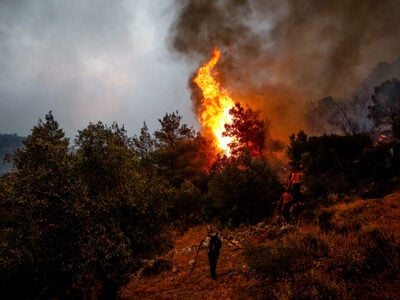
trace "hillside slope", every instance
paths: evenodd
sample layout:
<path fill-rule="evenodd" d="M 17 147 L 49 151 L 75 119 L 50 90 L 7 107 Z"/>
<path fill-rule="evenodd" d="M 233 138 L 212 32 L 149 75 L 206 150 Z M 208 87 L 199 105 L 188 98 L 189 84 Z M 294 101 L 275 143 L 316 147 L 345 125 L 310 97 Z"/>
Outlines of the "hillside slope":
<path fill-rule="evenodd" d="M 171 257 L 172 265 L 171 269 L 162 271 L 160 274 L 148 276 L 133 274 L 131 282 L 121 291 L 122 299 L 238 299 L 236 298 L 248 299 L 257 294 L 258 286 L 258 282 L 248 276 L 248 268 L 242 255 L 243 249 L 227 241 L 228 238 L 223 242 L 217 268 L 218 277 L 217 280 L 212 280 L 209 275 L 209 270 L 206 250 L 202 246 L 199 251 L 195 267 L 193 270 L 193 264 L 196 259 L 197 250 L 206 233 L 205 226 L 198 226 L 188 230 L 188 231 L 176 239 L 174 249 L 167 256 Z M 234 234 L 238 235 L 238 232 L 224 232 L 224 236 L 232 238 Z"/>
<path fill-rule="evenodd" d="M 131 281 L 121 291 L 121 299 L 291 299 L 290 295 L 283 292 L 289 285 L 285 282 L 275 282 L 275 286 L 271 286 L 250 276 L 251 271 L 243 255 L 248 247 L 259 247 L 270 246 L 274 247 L 282 241 L 299 240 L 303 239 L 305 234 L 311 235 L 319 239 L 327 244 L 336 241 L 338 247 L 341 242 L 351 243 L 355 236 L 361 236 L 372 227 L 376 227 L 383 231 L 392 232 L 397 238 L 400 231 L 400 192 L 396 192 L 381 199 L 371 199 L 367 200 L 357 199 L 350 201 L 338 203 L 323 209 L 333 211 L 333 216 L 330 221 L 334 226 L 329 233 L 322 233 L 317 220 L 311 223 L 300 220 L 295 226 L 283 229 L 278 225 L 270 224 L 269 219 L 254 226 L 242 227 L 236 230 L 221 232 L 226 238 L 222 247 L 217 269 L 218 279 L 214 281 L 209 276 L 208 264 L 206 251 L 201 247 L 198 253 L 198 259 L 192 274 L 190 273 L 196 257 L 198 246 L 206 232 L 205 226 L 198 226 L 190 229 L 182 235 L 176 237 L 173 250 L 163 258 L 171 264 L 152 275 L 146 275 L 143 270 L 131 276 Z M 363 276 L 358 280 L 345 283 L 346 292 L 361 299 L 396 299 L 400 293 L 399 273 L 395 274 L 400 266 L 400 259 L 392 256 L 391 261 L 394 274 L 391 278 L 384 278 L 377 273 L 375 277 L 370 274 Z M 332 262 L 339 261 L 341 257 L 325 258 L 314 258 L 311 264 L 319 267 L 320 272 L 329 272 L 323 269 L 328 260 Z M 354 234 L 345 230 L 352 230 L 354 222 L 362 222 Z M 233 244 L 228 242 L 228 240 L 240 242 Z M 336 275 L 337 270 L 333 270 L 332 274 Z M 336 247 L 334 243 L 328 247 Z M 343 290 L 340 286 L 335 288 Z"/>

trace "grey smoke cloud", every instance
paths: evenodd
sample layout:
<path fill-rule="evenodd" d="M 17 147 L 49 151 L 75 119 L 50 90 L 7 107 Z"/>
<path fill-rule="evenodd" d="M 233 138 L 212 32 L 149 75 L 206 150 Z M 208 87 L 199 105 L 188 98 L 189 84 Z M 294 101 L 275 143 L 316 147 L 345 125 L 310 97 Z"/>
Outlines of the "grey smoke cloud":
<path fill-rule="evenodd" d="M 0 6 L 0 132 L 27 135 L 34 124 L 50 110 L 70 137 L 91 122 L 102 121 L 109 124 L 114 121 L 125 125 L 130 135 L 137 134 L 145 120 L 151 129 L 159 126 L 157 120 L 167 112 L 179 110 L 186 124 L 197 126 L 190 99 L 190 92 L 187 83 L 194 71 L 208 59 L 214 46 L 219 46 L 224 53 L 217 67 L 222 84 L 230 90 L 235 98 L 262 110 L 266 117 L 272 120 L 272 130 L 283 135 L 297 131 L 303 124 L 303 115 L 309 102 L 328 96 L 341 96 L 352 91 L 372 70 L 381 61 L 393 62 L 400 55 L 400 17 L 400 0 L 331 0 L 327 1 L 311 0 L 294 1 L 282 0 L 198 0 L 194 1 L 172 0 L 159 1 L 141 0 L 132 1 L 78 0 L 2 0 Z"/>
<path fill-rule="evenodd" d="M 298 130 L 304 123 L 302 112 L 306 111 L 309 103 L 327 96 L 345 97 L 352 93 L 380 61 L 393 62 L 400 54 L 400 0 L 394 0 L 332 0 L 328 1 L 312 0 L 293 1 L 275 0 L 228 0 L 200 1 L 175 1 L 179 8 L 179 15 L 171 28 L 170 37 L 171 48 L 191 59 L 207 59 L 214 46 L 220 47 L 223 52 L 222 60 L 217 67 L 224 86 L 228 88 L 237 99 L 261 109 L 271 121 L 276 134 L 289 134 Z"/>
<path fill-rule="evenodd" d="M 137 134 L 144 121 L 153 129 L 159 126 L 157 119 L 162 117 L 165 113 L 177 110 L 184 116 L 184 121 L 190 124 L 194 122 L 186 83 L 193 66 L 170 56 L 164 42 L 170 25 L 175 16 L 175 11 L 171 5 L 171 1 L 155 1 L 139 0 L 135 1 L 77 0 L 1 0 L 0 8 L 0 132 L 26 135 L 39 119 L 51 110 L 63 129 L 72 137 L 91 122 L 103 121 L 108 124 L 114 121 L 124 125 L 130 135 Z"/>

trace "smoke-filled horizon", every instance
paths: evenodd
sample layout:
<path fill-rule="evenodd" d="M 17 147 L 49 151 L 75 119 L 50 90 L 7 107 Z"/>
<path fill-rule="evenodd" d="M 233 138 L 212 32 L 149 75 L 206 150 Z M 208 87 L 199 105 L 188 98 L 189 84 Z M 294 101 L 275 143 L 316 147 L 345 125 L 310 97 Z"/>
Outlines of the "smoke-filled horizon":
<path fill-rule="evenodd" d="M 190 60 L 204 62 L 209 58 L 214 47 L 218 47 L 222 52 L 222 57 L 216 68 L 222 84 L 232 95 L 235 100 L 245 103 L 262 112 L 265 117 L 271 120 L 273 132 L 282 139 L 304 127 L 304 115 L 311 102 L 329 96 L 345 98 L 355 92 L 361 83 L 367 79 L 379 63 L 384 62 L 393 63 L 400 55 L 400 0 L 339 0 L 323 1 L 315 0 L 293 1 L 231 0 L 199 1 L 175 1 L 179 8 L 178 15 L 170 30 L 170 45 L 172 50 L 185 56 Z M 198 105 L 194 100 L 194 106 Z"/>
<path fill-rule="evenodd" d="M 176 7 L 171 0 L 157 1 L 153 0 L 117 1 L 95 0 L 60 0 L 0 0 L 0 133 L 15 133 L 22 136 L 28 135 L 31 128 L 51 110 L 54 116 L 69 137 L 73 139 L 79 130 L 85 129 L 89 122 L 96 123 L 100 121 L 110 125 L 115 121 L 120 125 L 124 125 L 129 135 L 139 134 L 144 121 L 151 130 L 159 128 L 158 118 L 177 110 L 183 115 L 183 122 L 196 125 L 196 120 L 191 110 L 190 95 L 186 85 L 187 79 L 194 66 L 170 53 L 165 42 L 168 30 L 176 15 Z"/>

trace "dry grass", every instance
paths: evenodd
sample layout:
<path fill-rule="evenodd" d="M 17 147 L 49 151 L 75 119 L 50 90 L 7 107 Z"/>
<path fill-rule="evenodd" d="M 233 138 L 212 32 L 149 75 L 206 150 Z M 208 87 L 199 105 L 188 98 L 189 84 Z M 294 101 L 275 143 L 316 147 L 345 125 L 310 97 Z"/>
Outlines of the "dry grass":
<path fill-rule="evenodd" d="M 205 226 L 199 226 L 192 228 L 175 238 L 175 245 L 170 257 L 172 268 L 157 275 L 138 277 L 133 274 L 131 282 L 121 292 L 122 299 L 316 299 L 397 299 L 400 294 L 400 191 L 380 199 L 348 199 L 344 202 L 336 201 L 334 205 L 315 212 L 315 221 L 299 219 L 296 225 L 283 229 L 279 226 L 266 223 L 251 227 L 242 227 L 233 231 L 226 231 L 225 235 L 239 240 L 245 249 L 239 250 L 225 243 L 222 250 L 217 269 L 220 275 L 217 281 L 210 280 L 208 273 L 208 265 L 205 250 L 201 249 L 194 273 L 183 283 L 179 283 L 189 274 L 200 240 L 205 236 Z M 324 221 L 328 226 L 327 230 L 322 230 L 317 216 L 326 216 Z"/>
<path fill-rule="evenodd" d="M 299 221 L 295 227 L 284 235 L 274 234 L 269 235 L 270 239 L 263 246 L 255 245 L 245 254 L 251 270 L 261 280 L 268 282 L 270 289 L 275 291 L 275 296 L 279 299 L 335 299 L 368 298 L 373 294 L 373 298 L 394 299 L 399 296 L 400 268 L 400 193 L 394 193 L 383 198 L 366 200 L 358 199 L 335 204 L 318 212 L 319 218 L 314 224 Z M 385 285 L 386 289 L 382 290 L 380 285 Z"/>

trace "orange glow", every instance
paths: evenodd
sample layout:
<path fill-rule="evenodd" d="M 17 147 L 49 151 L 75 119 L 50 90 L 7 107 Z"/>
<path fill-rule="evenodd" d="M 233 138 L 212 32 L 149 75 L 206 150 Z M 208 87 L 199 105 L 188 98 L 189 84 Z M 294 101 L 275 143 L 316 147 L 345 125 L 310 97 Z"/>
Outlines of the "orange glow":
<path fill-rule="evenodd" d="M 215 47 L 211 59 L 201 67 L 197 71 L 195 78 L 193 80 L 201 90 L 203 96 L 201 103 L 200 112 L 198 116 L 200 124 L 206 131 L 210 131 L 213 133 L 215 140 L 215 145 L 226 154 L 229 155 L 229 149 L 228 144 L 232 141 L 232 137 L 225 137 L 221 134 L 225 131 L 225 124 L 229 124 L 232 123 L 232 117 L 229 113 L 229 111 L 235 104 L 224 88 L 222 88 L 212 72 L 212 70 L 217 63 L 221 55 L 220 51 Z"/>

